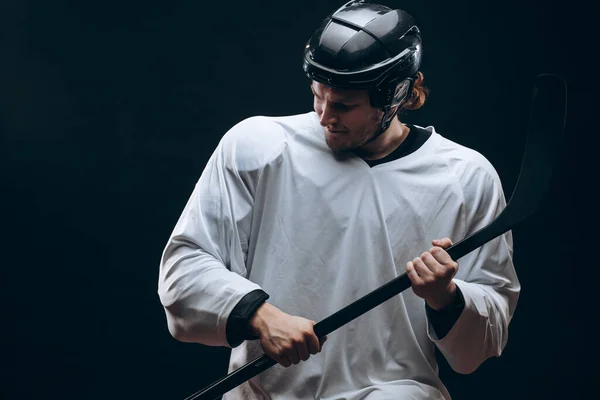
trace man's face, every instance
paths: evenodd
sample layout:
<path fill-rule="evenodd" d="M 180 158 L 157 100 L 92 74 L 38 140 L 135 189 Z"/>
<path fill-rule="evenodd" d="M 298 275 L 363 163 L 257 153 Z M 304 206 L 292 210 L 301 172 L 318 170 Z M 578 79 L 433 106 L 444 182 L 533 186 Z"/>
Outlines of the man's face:
<path fill-rule="evenodd" d="M 313 81 L 311 86 L 314 97 L 314 109 L 319 117 L 321 125 L 325 127 L 325 136 L 327 145 L 335 152 L 346 151 L 356 149 L 365 144 L 377 131 L 383 112 L 371 106 L 367 90 L 357 90 L 335 89 L 323 84 Z"/>

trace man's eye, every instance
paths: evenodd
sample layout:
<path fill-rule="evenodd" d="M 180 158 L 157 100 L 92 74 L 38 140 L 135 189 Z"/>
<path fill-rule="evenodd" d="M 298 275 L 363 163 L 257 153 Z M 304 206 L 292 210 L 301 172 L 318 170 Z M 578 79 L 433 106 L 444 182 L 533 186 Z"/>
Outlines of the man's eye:
<path fill-rule="evenodd" d="M 348 110 L 352 108 L 352 106 L 343 104 L 334 104 L 335 108 L 339 110 Z"/>

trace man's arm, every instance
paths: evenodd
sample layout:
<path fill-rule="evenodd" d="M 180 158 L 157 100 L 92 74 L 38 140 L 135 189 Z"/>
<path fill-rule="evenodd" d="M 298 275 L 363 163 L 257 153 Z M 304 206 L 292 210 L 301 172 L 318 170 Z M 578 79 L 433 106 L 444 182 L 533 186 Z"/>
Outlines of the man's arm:
<path fill-rule="evenodd" d="M 249 217 L 252 206 L 245 196 L 239 193 L 233 199 L 231 194 L 245 189 L 237 182 L 225 174 L 220 166 L 220 156 L 217 152 L 207 165 L 171 235 L 162 256 L 160 266 L 158 293 L 166 314 L 169 330 L 176 339 L 186 342 L 198 342 L 206 345 L 229 346 L 226 335 L 227 318 L 235 306 L 246 294 L 261 288 L 246 278 L 244 221 Z"/>
<path fill-rule="evenodd" d="M 166 314 L 169 330 L 176 339 L 186 342 L 194 342 L 217 346 L 231 346 L 227 339 L 227 325 L 229 316 L 234 308 L 246 295 L 262 288 L 247 279 L 246 259 L 248 249 L 250 226 L 254 208 L 254 192 L 262 170 L 275 151 L 269 145 L 273 140 L 262 146 L 259 133 L 272 131 L 272 125 L 267 124 L 264 119 L 250 118 L 236 125 L 226 133 L 209 160 L 168 240 L 160 261 L 158 293 Z"/>
<path fill-rule="evenodd" d="M 458 269 L 452 281 L 463 297 L 464 305 L 459 317 L 449 331 L 444 335 L 439 335 L 430 317 L 428 327 L 429 338 L 434 341 L 453 369 L 458 372 L 467 374 L 472 372 L 489 357 L 500 356 L 508 340 L 508 327 L 516 307 L 520 291 L 520 286 L 512 260 L 513 249 L 512 232 L 509 231 L 460 259 Z M 467 229 L 466 237 L 485 226 L 498 216 L 506 204 L 499 178 L 489 163 L 484 163 L 485 168 L 475 168 L 463 176 L 465 196 Z"/>
<path fill-rule="evenodd" d="M 243 340 L 258 338 L 267 354 L 284 366 L 294 364 L 321 350 L 321 345 L 313 330 L 314 322 L 301 317 L 289 315 L 266 302 L 268 295 L 256 284 L 247 279 L 246 261 L 253 210 L 258 206 L 254 204 L 255 191 L 263 168 L 270 163 L 276 164 L 285 146 L 280 126 L 263 117 L 253 117 L 239 124 L 226 135 L 209 161 L 170 237 L 161 259 L 158 292 L 166 313 L 169 329 L 172 335 L 180 341 L 201 343 L 207 345 L 237 347 Z"/>

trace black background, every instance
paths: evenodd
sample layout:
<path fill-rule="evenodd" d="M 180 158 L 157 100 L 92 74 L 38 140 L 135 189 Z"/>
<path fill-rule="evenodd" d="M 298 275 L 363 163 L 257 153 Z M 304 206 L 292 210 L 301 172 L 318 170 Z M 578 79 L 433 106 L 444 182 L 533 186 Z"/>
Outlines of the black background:
<path fill-rule="evenodd" d="M 2 303 L 2 398 L 119 399 L 181 399 L 212 382 L 226 372 L 227 350 L 177 342 L 169 334 L 156 291 L 159 258 L 173 226 L 214 147 L 228 128 L 248 116 L 294 114 L 312 110 L 311 94 L 300 66 L 301 52 L 306 40 L 324 17 L 343 1 L 156 2 L 1 0 L 0 114 L 2 177 L 2 240 L 0 292 Z M 560 72 L 569 82 L 569 111 L 564 148 L 546 200 L 532 219 L 514 231 L 516 264 L 523 289 L 503 357 L 486 361 L 473 375 L 454 374 L 442 360 L 442 374 L 455 399 L 487 399 L 578 398 L 597 391 L 595 310 L 598 269 L 595 189 L 598 183 L 595 162 L 595 60 L 598 44 L 592 2 L 578 1 L 555 3 L 532 1 L 389 1 L 383 4 L 406 10 L 418 19 L 424 42 L 423 74 L 432 94 L 423 108 L 406 116 L 404 122 L 435 126 L 442 135 L 483 152 L 498 170 L 509 197 L 516 182 L 524 144 L 529 98 L 534 76 L 541 72 Z"/>

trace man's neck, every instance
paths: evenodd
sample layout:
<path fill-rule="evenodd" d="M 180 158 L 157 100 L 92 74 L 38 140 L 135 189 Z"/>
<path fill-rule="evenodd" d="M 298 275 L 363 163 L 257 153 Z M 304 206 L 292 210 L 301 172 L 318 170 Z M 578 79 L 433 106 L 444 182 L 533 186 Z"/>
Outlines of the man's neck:
<path fill-rule="evenodd" d="M 366 160 L 377 160 L 385 157 L 390 154 L 401 145 L 408 135 L 410 128 L 399 121 L 398 118 L 394 118 L 388 129 L 375 140 L 366 144 L 354 151 L 360 157 Z"/>

